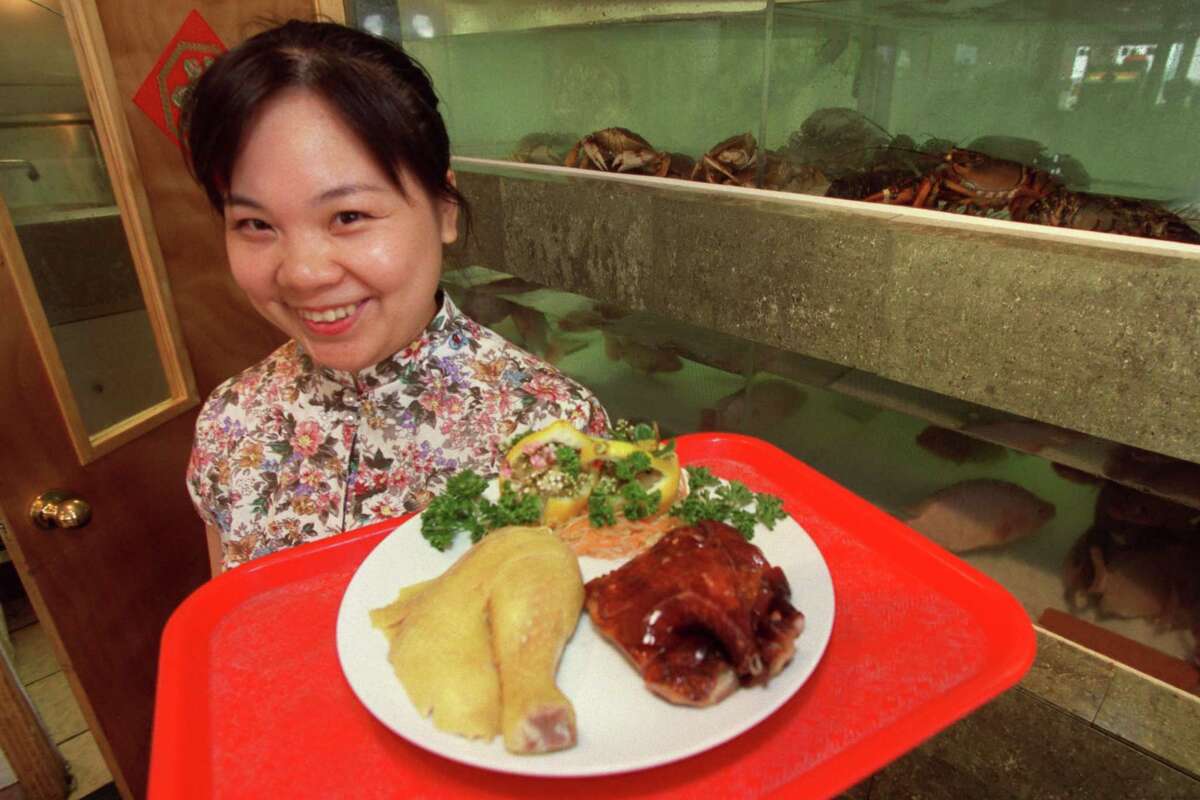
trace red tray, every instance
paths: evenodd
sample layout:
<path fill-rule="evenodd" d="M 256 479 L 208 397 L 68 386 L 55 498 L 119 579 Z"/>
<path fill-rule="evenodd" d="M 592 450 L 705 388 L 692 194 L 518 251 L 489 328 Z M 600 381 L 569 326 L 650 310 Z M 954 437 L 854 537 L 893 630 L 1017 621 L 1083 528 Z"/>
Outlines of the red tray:
<path fill-rule="evenodd" d="M 773 446 L 752 437 L 696 433 L 676 440 L 683 463 L 708 465 L 717 474 L 784 498 L 786 510 L 804 527 L 821 550 L 832 575 L 837 606 L 831 641 L 815 673 L 785 705 L 759 725 L 717 748 L 672 764 L 627 774 L 592 778 L 529 778 L 464 766 L 417 748 L 384 727 L 355 698 L 341 673 L 335 647 L 335 620 L 344 589 L 362 560 L 400 520 L 393 520 L 263 558 L 225 574 L 200 588 L 176 610 L 165 629 L 161 650 L 148 796 L 156 800 L 201 797 L 577 797 L 823 797 L 851 786 L 1017 682 L 1031 664 L 1036 646 L 1032 626 L 1024 610 L 1002 587 L 872 505 Z"/>

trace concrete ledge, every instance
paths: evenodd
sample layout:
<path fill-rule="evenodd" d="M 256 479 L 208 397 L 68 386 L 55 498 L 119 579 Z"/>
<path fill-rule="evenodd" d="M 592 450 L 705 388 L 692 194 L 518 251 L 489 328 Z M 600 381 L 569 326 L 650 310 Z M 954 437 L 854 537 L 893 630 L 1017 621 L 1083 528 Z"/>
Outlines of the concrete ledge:
<path fill-rule="evenodd" d="M 931 739 L 840 796 L 848 800 L 1007 798 L 1169 799 L 1200 796 L 1200 747 L 1194 730 L 1200 699 L 1174 690 L 1039 629 L 1037 658 L 1029 674 L 1018 686 Z"/>
<path fill-rule="evenodd" d="M 1200 462 L 1200 247 L 1079 232 L 819 198 L 569 170 L 458 159 L 459 184 L 476 211 L 474 238 L 449 254 L 450 266 L 482 265 L 547 285 L 835 363 L 949 396 L 1188 460 Z"/>

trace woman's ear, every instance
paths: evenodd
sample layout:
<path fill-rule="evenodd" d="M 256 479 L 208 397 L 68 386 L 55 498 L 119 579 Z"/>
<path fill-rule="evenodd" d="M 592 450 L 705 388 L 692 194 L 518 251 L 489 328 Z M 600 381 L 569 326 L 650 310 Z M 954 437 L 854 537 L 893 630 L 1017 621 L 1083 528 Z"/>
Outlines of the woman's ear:
<path fill-rule="evenodd" d="M 452 198 L 443 196 L 440 200 L 439 212 L 441 241 L 444 245 L 448 245 L 456 241 L 458 237 L 458 228 L 459 206 Z M 456 178 L 453 170 L 448 170 L 446 174 L 446 180 L 449 185 L 456 188 Z"/>

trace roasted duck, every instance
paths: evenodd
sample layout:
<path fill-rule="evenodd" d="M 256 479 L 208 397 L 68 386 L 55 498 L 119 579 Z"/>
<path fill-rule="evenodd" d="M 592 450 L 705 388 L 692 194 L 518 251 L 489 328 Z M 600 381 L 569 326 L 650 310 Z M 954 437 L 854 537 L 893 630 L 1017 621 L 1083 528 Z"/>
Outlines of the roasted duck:
<path fill-rule="evenodd" d="M 758 548 L 747 542 L 737 530 L 723 523 L 702 520 L 697 525 L 675 528 L 645 552 L 613 571 L 586 584 L 586 607 L 595 627 L 631 661 L 651 691 L 674 703 L 703 707 L 720 701 L 740 685 L 764 684 L 791 660 L 805 617 L 790 604 L 790 587 L 782 570 L 769 564 Z"/>
<path fill-rule="evenodd" d="M 573 705 L 555 684 L 555 675 L 563 648 L 575 629 L 583 603 L 583 586 L 576 556 L 550 529 L 510 527 L 496 530 L 471 549 L 438 578 L 403 589 L 391 605 L 372 611 L 372 623 L 386 633 L 390 642 L 389 659 L 415 708 L 424 716 L 432 715 L 436 727 L 463 736 L 489 740 L 501 731 L 507 750 L 516 753 L 546 752 L 572 746 L 577 738 Z"/>

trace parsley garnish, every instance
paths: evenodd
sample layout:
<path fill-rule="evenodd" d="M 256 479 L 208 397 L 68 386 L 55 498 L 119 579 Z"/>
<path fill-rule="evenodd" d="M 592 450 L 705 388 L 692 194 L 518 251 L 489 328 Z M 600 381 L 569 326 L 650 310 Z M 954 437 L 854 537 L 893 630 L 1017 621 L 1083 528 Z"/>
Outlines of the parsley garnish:
<path fill-rule="evenodd" d="M 704 467 L 687 467 L 689 495 L 670 509 L 670 514 L 692 525 L 704 519 L 730 523 L 748 540 L 753 538 L 755 526 L 760 522 L 772 531 L 777 522 L 785 516 L 782 507 L 782 500 L 766 493 L 754 493 L 739 481 L 723 482 Z M 747 508 L 753 502 L 753 510 Z"/>
<path fill-rule="evenodd" d="M 450 547 L 459 533 L 465 531 L 470 535 L 472 542 L 477 542 L 490 530 L 508 525 L 537 523 L 541 514 L 541 506 L 538 497 L 530 494 L 518 494 L 506 485 L 501 491 L 499 502 L 493 503 L 482 496 L 488 482 L 472 470 L 464 470 L 448 479 L 445 492 L 432 500 L 422 515 L 421 534 L 437 549 L 443 551 Z"/>
<path fill-rule="evenodd" d="M 432 500 L 422 515 L 422 535 L 438 550 L 445 550 L 450 547 L 459 532 L 465 530 L 474 538 L 483 534 L 482 524 L 478 518 L 477 506 L 487 482 L 471 470 L 466 470 L 449 478 L 445 492 Z"/>
<path fill-rule="evenodd" d="M 518 494 L 506 483 L 501 489 L 499 502 L 494 504 L 484 498 L 479 499 L 480 513 L 486 523 L 488 531 L 509 525 L 527 525 L 537 523 L 541 515 L 541 504 L 536 494 Z M 477 534 L 472 530 L 472 542 L 478 542 L 484 532 Z"/>
<path fill-rule="evenodd" d="M 756 521 L 754 515 L 747 511 L 739 509 L 736 509 L 730 512 L 729 522 L 734 527 L 742 534 L 745 539 L 750 540 L 753 538 Z"/>
<path fill-rule="evenodd" d="M 542 514 L 542 502 L 536 492 L 513 490 L 511 483 L 502 485 L 498 501 L 492 502 L 482 496 L 489 482 L 471 470 L 465 470 L 449 477 L 444 492 L 433 500 L 422 515 L 422 535 L 438 550 L 447 550 L 460 532 L 468 532 L 472 542 L 477 542 L 490 531 L 504 526 L 538 524 Z M 706 519 L 730 523 L 749 541 L 758 523 L 770 529 L 785 516 L 781 499 L 765 493 L 754 493 L 740 481 L 723 481 L 704 467 L 687 467 L 689 495 L 670 509 L 669 514 L 691 525 Z M 656 513 L 662 501 L 661 490 L 648 491 L 638 480 L 638 476 L 653 469 L 651 456 L 641 449 L 624 458 L 611 463 L 612 474 L 601 475 L 588 498 L 588 517 L 593 527 L 604 527 L 616 524 L 618 514 L 631 521 L 644 519 Z M 571 478 L 581 478 L 585 469 L 576 451 L 567 445 L 555 445 L 554 454 L 559 471 Z M 649 425 L 634 426 L 622 420 L 619 424 L 631 441 L 644 441 L 657 435 Z M 655 458 L 670 454 L 675 447 L 672 441 L 655 452 Z"/>
<path fill-rule="evenodd" d="M 593 489 L 588 500 L 588 514 L 590 523 L 594 527 L 604 527 L 616 524 L 616 518 L 611 496 L 605 488 L 599 485 Z"/>
<path fill-rule="evenodd" d="M 582 468 L 578 453 L 575 449 L 568 446 L 559 444 L 555 448 L 556 462 L 560 470 L 565 474 L 572 477 L 576 477 L 580 475 Z"/>
<path fill-rule="evenodd" d="M 686 468 L 689 480 L 689 487 L 693 490 L 699 490 L 711 486 L 715 486 L 720 483 L 720 479 L 713 475 L 709 469 L 705 467 L 700 466 Z"/>
<path fill-rule="evenodd" d="M 643 451 L 638 451 L 614 463 L 614 474 L 619 481 L 634 481 L 638 474 L 651 469 L 652 464 L 649 455 Z"/>
<path fill-rule="evenodd" d="M 471 470 L 465 470 L 450 477 L 447 482 L 446 495 L 459 499 L 470 499 L 480 496 L 486 488 L 487 484 L 486 480 Z"/>
<path fill-rule="evenodd" d="M 753 493 L 743 484 L 737 481 L 733 481 L 729 483 L 719 486 L 716 491 L 717 497 L 735 507 L 741 507 L 750 503 L 754 497 Z"/>
<path fill-rule="evenodd" d="M 644 423 L 633 423 L 625 419 L 618 419 L 611 427 L 610 434 L 612 439 L 634 443 L 650 439 L 657 440 L 659 435 L 656 425 Z"/>
<path fill-rule="evenodd" d="M 756 518 L 770 529 L 773 529 L 775 523 L 783 519 L 786 515 L 782 508 L 782 500 L 777 497 L 763 493 L 757 493 L 755 497 L 756 501 Z"/>
<path fill-rule="evenodd" d="M 625 502 L 622 508 L 623 515 L 630 521 L 636 521 L 650 516 L 656 512 L 662 496 L 659 489 L 648 492 L 636 481 L 632 481 L 621 486 L 621 495 Z"/>

